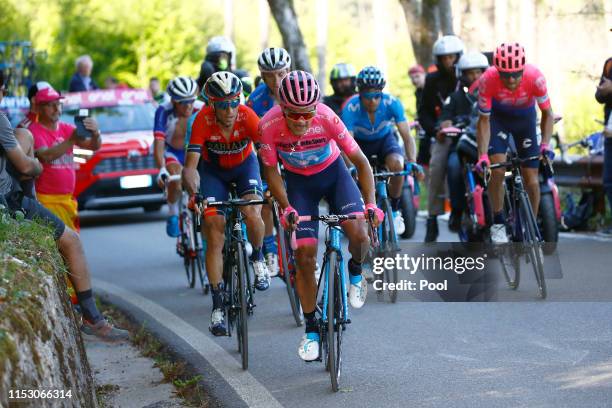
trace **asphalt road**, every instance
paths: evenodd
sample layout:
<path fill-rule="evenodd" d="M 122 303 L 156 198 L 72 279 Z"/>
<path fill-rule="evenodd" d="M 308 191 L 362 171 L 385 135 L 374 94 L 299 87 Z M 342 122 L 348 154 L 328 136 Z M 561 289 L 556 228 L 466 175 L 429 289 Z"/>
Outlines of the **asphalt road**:
<path fill-rule="evenodd" d="M 122 212 L 83 214 L 81 234 L 94 279 L 94 291 L 105 296 L 141 320 L 201 373 L 214 398 L 224 406 L 427 407 L 603 407 L 612 405 L 612 302 L 612 246 L 612 242 L 563 235 L 560 248 L 563 279 L 548 279 L 549 300 L 537 301 L 534 281 L 526 274 L 519 290 L 511 291 L 500 285 L 498 299 L 516 302 L 471 303 L 420 302 L 411 296 L 395 304 L 378 301 L 372 290 L 364 308 L 352 311 L 352 323 L 344 334 L 341 392 L 333 393 L 323 364 L 301 362 L 296 349 L 304 329 L 295 327 L 282 281 L 275 279 L 269 291 L 257 293 L 255 314 L 249 321 L 250 366 L 248 372 L 241 371 L 235 338 L 215 338 L 208 333 L 211 299 L 196 289 L 188 289 L 181 263 L 174 251 L 174 241 L 165 236 L 163 213 L 145 214 L 136 209 Z M 413 242 L 420 242 L 424 234 L 424 223 L 420 221 Z M 455 241 L 443 225 L 441 240 Z"/>

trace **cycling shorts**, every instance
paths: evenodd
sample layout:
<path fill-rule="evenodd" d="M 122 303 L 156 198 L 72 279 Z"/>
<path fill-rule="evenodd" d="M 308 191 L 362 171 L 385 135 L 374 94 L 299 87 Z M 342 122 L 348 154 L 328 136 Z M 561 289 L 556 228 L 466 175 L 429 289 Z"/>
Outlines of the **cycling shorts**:
<path fill-rule="evenodd" d="M 340 215 L 363 213 L 365 208 L 361 194 L 354 180 L 351 176 L 342 158 L 338 157 L 335 161 L 321 172 L 307 176 L 285 171 L 285 179 L 289 204 L 301 215 L 308 215 L 315 216 L 319 215 L 319 203 L 324 197 L 329 204 L 330 213 Z M 299 222 L 296 234 L 298 246 L 317 246 L 319 221 L 311 221 L 309 222 Z"/>
<path fill-rule="evenodd" d="M 166 165 L 172 163 L 178 163 L 184 166 L 185 158 L 185 149 L 176 149 L 166 143 L 164 156 Z"/>
<path fill-rule="evenodd" d="M 403 150 L 399 145 L 395 135 L 392 131 L 386 137 L 372 141 L 368 141 L 356 139 L 359 146 L 364 154 L 368 159 L 373 155 L 377 155 L 379 163 L 383 164 L 387 156 L 393 153 L 396 153 L 403 157 Z"/>
<path fill-rule="evenodd" d="M 508 135 L 512 135 L 518 152 L 519 158 L 524 158 L 539 155 L 539 146 L 537 138 L 536 119 L 536 114 L 535 105 L 525 111 L 520 115 L 497 114 L 493 111 L 490 117 L 490 121 L 491 137 L 488 151 L 489 155 L 496 154 L 506 154 L 508 149 Z M 530 168 L 539 168 L 539 160 L 532 160 L 522 164 L 522 166 Z"/>
<path fill-rule="evenodd" d="M 207 201 L 221 201 L 229 199 L 230 187 L 230 183 L 235 183 L 238 197 L 242 197 L 248 194 L 255 194 L 263 198 L 263 190 L 259 167 L 256 155 L 253 151 L 242 163 L 235 167 L 230 169 L 222 168 L 202 159 L 198 168 L 200 175 L 200 192 Z M 205 216 L 216 215 L 214 214 L 224 215 L 222 208 L 211 208 L 205 211 Z"/>

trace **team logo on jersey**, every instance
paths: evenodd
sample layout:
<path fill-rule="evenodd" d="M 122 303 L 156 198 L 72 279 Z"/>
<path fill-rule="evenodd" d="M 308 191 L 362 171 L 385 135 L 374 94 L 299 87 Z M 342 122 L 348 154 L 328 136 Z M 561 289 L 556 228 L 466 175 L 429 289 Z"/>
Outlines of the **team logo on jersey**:
<path fill-rule="evenodd" d="M 532 140 L 528 138 L 524 138 L 526 139 L 523 139 L 523 143 L 522 144 L 524 149 L 527 149 L 532 146 Z"/>
<path fill-rule="evenodd" d="M 505 141 L 506 140 L 508 139 L 508 135 L 505 132 L 501 131 L 496 135 L 500 138 Z"/>

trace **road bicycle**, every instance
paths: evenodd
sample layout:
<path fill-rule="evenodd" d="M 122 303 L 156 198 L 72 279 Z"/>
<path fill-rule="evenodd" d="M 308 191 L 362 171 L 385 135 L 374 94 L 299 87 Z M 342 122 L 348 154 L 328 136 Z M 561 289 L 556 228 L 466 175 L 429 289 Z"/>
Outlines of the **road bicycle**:
<path fill-rule="evenodd" d="M 263 205 L 267 201 L 262 199 L 254 200 L 244 200 L 237 197 L 235 190 L 235 185 L 231 184 L 230 199 L 221 201 L 212 201 L 206 202 L 206 206 L 223 208 L 226 221 L 225 228 L 225 243 L 223 251 L 223 261 L 224 299 L 226 312 L 225 316 L 228 336 L 235 330 L 243 370 L 248 369 L 248 328 L 247 317 L 253 313 L 255 307 L 254 298 L 254 287 L 252 282 L 246 246 L 247 242 L 245 225 L 240 207 L 255 205 Z M 203 198 L 198 196 L 195 201 L 201 206 L 204 202 Z"/>
<path fill-rule="evenodd" d="M 189 197 L 186 191 L 182 191 L 178 201 L 179 213 L 179 235 L 176 242 L 176 253 L 183 259 L 183 263 L 189 287 L 194 289 L 196 280 L 196 271 L 200 282 L 202 290 L 205 295 L 209 293 L 210 287 L 207 275 L 204 271 L 204 265 L 205 241 L 203 241 L 200 234 L 201 228 L 200 217 L 197 217 L 193 209 L 189 209 Z M 165 176 L 161 177 L 164 184 L 164 193 L 167 197 L 167 187 L 170 182 L 181 180 L 181 175 L 175 175 Z"/>

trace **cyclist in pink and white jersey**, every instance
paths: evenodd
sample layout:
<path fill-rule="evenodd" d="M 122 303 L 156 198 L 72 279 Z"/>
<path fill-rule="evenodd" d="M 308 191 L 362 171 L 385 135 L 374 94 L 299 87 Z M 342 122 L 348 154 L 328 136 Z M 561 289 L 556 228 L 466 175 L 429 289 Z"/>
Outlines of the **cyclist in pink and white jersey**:
<path fill-rule="evenodd" d="M 290 215 L 318 215 L 318 204 L 324 197 L 330 205 L 330 212 L 337 214 L 363 213 L 370 209 L 376 214 L 372 223 L 376 225 L 384 216 L 375 204 L 373 175 L 367 159 L 338 116 L 327 106 L 319 102 L 320 94 L 319 86 L 311 74 L 301 71 L 292 71 L 282 80 L 279 90 L 280 105 L 273 107 L 260 121 L 260 155 L 265 168 L 265 173 L 270 190 L 283 209 L 282 222 L 290 228 L 296 228 L 289 224 Z M 312 361 L 319 357 L 319 334 L 315 314 L 317 282 L 314 275 L 317 252 L 318 222 L 303 222 L 298 224 L 296 234 L 298 247 L 296 251 L 297 276 L 296 283 L 305 320 L 306 332 L 297 352 L 304 361 Z M 349 251 L 352 256 L 348 263 L 350 281 L 349 300 L 352 307 L 359 308 L 364 305 L 368 285 L 361 275 L 361 264 L 366 254 L 369 243 L 365 222 L 361 220 L 351 220 L 343 222 L 342 227 L 349 241 Z M 362 185 L 363 197 L 348 170 L 340 153 L 341 149 L 356 166 Z M 285 184 L 277 168 L 279 156 L 285 168 Z"/>
<path fill-rule="evenodd" d="M 551 154 L 549 144 L 553 129 L 553 114 L 544 76 L 535 66 L 525 63 L 525 51 L 519 43 L 504 43 L 497 48 L 494 57 L 494 66 L 489 68 L 479 79 L 479 118 L 477 124 L 477 135 L 479 158 L 478 165 L 481 169 L 486 165 L 506 161 L 509 139 L 508 135 L 512 135 L 520 158 Z M 498 168 L 492 171 L 489 189 L 494 215 L 494 224 L 491 228 L 492 242 L 501 243 L 508 241 L 505 228 L 505 221 L 503 213 L 503 183 L 506 169 Z M 523 163 L 521 171 L 534 213 L 537 217 L 540 197 L 538 174 L 539 160 L 532 160 Z M 542 139 L 540 144 L 537 139 L 536 125 L 537 121 L 536 102 L 542 112 L 541 129 Z"/>

